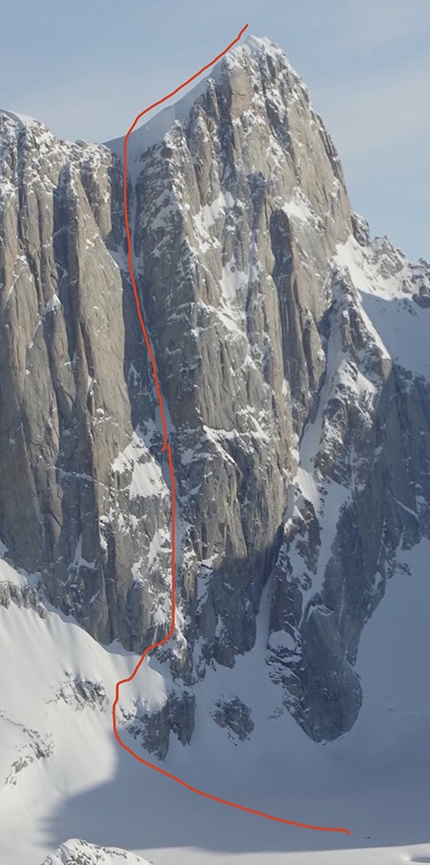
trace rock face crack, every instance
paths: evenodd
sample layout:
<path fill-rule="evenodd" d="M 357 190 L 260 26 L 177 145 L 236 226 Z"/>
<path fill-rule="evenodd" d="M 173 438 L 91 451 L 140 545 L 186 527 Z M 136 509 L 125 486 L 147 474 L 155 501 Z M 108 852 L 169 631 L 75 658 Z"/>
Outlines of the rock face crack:
<path fill-rule="evenodd" d="M 178 541 L 178 628 L 169 648 L 158 652 L 178 689 L 152 716 L 140 706 L 129 720 L 150 751 L 164 758 L 172 732 L 185 745 L 192 737 L 199 684 L 210 664 L 233 667 L 238 656 L 254 648 L 262 594 L 267 585 L 271 597 L 267 638 L 267 673 L 281 690 L 283 702 L 309 736 L 319 742 L 334 739 L 355 724 L 363 696 L 354 667 L 362 629 L 382 599 L 388 581 L 402 565 L 401 552 L 429 536 L 430 524 L 430 406 L 428 377 L 392 350 L 379 309 L 385 303 L 419 328 L 430 304 L 430 270 L 424 261 L 412 266 L 386 239 L 371 241 L 366 221 L 351 211 L 339 158 L 306 89 L 278 47 L 254 38 L 220 62 L 193 102 L 158 140 L 145 126 L 131 135 L 129 194 L 135 273 L 167 413 L 177 489 Z M 60 142 L 41 124 L 0 112 L 0 537 L 11 563 L 39 576 L 47 599 L 105 644 L 117 638 L 127 650 L 141 652 L 170 628 L 170 498 L 155 389 L 130 287 L 122 210 L 122 140 L 107 146 Z M 239 694 L 237 704 L 220 702 L 213 717 L 239 739 L 252 734 L 252 721 Z M 36 595 L 1 584 L 0 601 L 39 605 Z"/>

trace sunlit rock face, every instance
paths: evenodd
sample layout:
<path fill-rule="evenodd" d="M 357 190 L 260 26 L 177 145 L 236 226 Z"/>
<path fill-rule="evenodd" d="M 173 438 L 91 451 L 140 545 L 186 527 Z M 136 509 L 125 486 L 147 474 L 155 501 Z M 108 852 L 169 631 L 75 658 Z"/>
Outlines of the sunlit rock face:
<path fill-rule="evenodd" d="M 268 584 L 271 600 L 267 637 L 267 674 L 281 691 L 283 702 L 309 736 L 318 742 L 335 739 L 354 725 L 363 697 L 354 667 L 361 631 L 384 594 L 386 582 L 402 565 L 401 552 L 429 534 L 430 480 L 426 469 L 430 444 L 430 409 L 426 340 L 429 332 L 430 270 L 424 261 L 412 266 L 385 238 L 370 242 L 366 221 L 351 212 L 339 158 L 303 84 L 277 45 L 253 36 L 230 52 L 196 91 L 130 136 L 127 180 L 134 267 L 142 309 L 157 366 L 174 463 L 176 483 L 176 635 L 158 654 L 177 682 L 157 720 L 138 716 L 135 725 L 148 749 L 164 758 L 172 730 L 187 745 L 192 739 L 199 684 L 209 665 L 234 666 L 236 657 L 254 647 L 261 595 Z M 12 563 L 40 576 L 41 592 L 104 644 L 118 638 L 126 649 L 140 651 L 169 631 L 171 619 L 171 488 L 158 402 L 149 356 L 136 313 L 128 269 L 123 208 L 122 140 L 104 146 L 59 141 L 39 122 L 0 112 L 0 538 Z M 252 737 L 253 722 L 238 693 L 237 700 L 218 708 L 218 723 Z"/>

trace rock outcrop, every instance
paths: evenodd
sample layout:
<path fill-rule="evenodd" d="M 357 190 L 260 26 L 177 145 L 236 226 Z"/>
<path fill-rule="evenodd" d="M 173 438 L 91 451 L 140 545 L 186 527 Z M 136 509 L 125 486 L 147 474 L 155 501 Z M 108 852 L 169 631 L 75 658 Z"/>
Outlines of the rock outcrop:
<path fill-rule="evenodd" d="M 153 720 L 137 717 L 134 730 L 160 759 L 166 754 L 171 730 L 184 745 L 191 740 L 198 689 L 208 664 L 234 666 L 236 656 L 253 648 L 262 591 L 270 583 L 271 609 L 267 648 L 267 673 L 282 690 L 284 703 L 311 739 L 332 740 L 351 728 L 361 707 L 361 686 L 354 669 L 361 631 L 384 594 L 386 583 L 400 565 L 399 552 L 429 535 L 430 482 L 426 470 L 430 441 L 430 388 L 422 353 L 401 351 L 388 324 L 394 314 L 418 344 L 429 325 L 430 267 L 423 261 L 413 266 L 385 239 L 371 242 L 366 222 L 351 211 L 339 158 L 303 84 L 275 44 L 251 37 L 222 61 L 167 130 L 156 119 L 130 137 L 129 201 L 135 273 L 167 412 L 177 488 L 177 628 L 171 643 L 158 652 L 180 689 Z M 59 142 L 41 124 L 0 113 L 0 537 L 12 562 L 38 575 L 50 602 L 74 616 L 101 643 L 119 639 L 126 649 L 140 652 L 170 629 L 170 492 L 155 387 L 129 284 L 122 203 L 121 140 L 107 146 Z M 252 737 L 253 723 L 239 703 L 218 707 L 217 723 Z"/>

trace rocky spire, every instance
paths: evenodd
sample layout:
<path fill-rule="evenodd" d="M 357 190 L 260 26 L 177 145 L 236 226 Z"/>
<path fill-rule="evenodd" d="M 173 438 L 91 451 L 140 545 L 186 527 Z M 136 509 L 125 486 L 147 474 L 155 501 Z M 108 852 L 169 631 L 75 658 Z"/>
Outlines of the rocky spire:
<path fill-rule="evenodd" d="M 178 625 L 168 661 L 179 689 L 145 743 L 162 756 L 172 728 L 184 742 L 191 740 L 195 698 L 190 692 L 212 660 L 228 666 L 254 645 L 258 610 L 264 587 L 269 584 L 272 599 L 267 672 L 282 689 L 284 703 L 314 740 L 335 738 L 353 725 L 361 703 L 361 687 L 353 669 L 362 628 L 384 594 L 386 580 L 395 570 L 399 543 L 415 543 L 428 529 L 429 486 L 423 474 L 423 455 L 430 444 L 428 383 L 421 369 L 396 354 L 373 322 L 378 297 L 405 304 L 422 332 L 429 284 L 426 264 L 414 268 L 388 244 L 370 244 L 366 222 L 351 212 L 338 155 L 300 80 L 277 45 L 251 36 L 234 48 L 194 90 L 130 136 L 129 197 L 135 271 L 167 409 L 178 494 Z M 169 628 L 170 498 L 152 376 L 135 313 L 126 260 L 122 206 L 121 139 L 104 146 L 57 141 L 40 123 L 0 112 L 0 337 L 0 537 L 13 563 L 38 573 L 51 601 L 74 616 L 98 641 L 120 640 L 126 648 L 140 651 Z M 220 707 L 220 717 L 238 719 L 236 710 Z"/>

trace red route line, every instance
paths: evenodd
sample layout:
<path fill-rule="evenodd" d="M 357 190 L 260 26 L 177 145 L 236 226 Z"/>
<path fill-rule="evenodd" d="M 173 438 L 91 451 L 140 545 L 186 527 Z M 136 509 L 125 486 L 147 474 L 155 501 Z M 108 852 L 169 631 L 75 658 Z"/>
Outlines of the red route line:
<path fill-rule="evenodd" d="M 175 481 L 171 448 L 169 444 L 163 403 L 156 364 L 144 321 L 133 269 L 131 236 L 128 213 L 127 190 L 127 146 L 129 138 L 141 117 L 173 96 L 203 73 L 222 57 L 237 43 L 248 26 L 246 23 L 235 39 L 217 56 L 177 88 L 139 113 L 124 138 L 123 171 L 124 194 L 123 199 L 124 213 L 128 252 L 128 263 L 137 313 L 151 362 L 159 404 L 164 441 L 160 452 L 167 451 L 171 482 L 171 544 L 172 550 L 171 565 L 172 587 L 171 615 L 172 621 L 170 630 L 164 638 L 145 649 L 131 675 L 127 678 L 121 680 L 116 683 L 115 698 L 112 708 L 112 721 L 114 734 L 120 746 L 142 764 L 177 782 L 187 789 L 204 797 L 220 803 L 273 821 L 318 831 L 351 833 L 348 829 L 316 826 L 274 816 L 212 795 L 194 787 L 178 777 L 139 756 L 121 740 L 117 727 L 116 711 L 119 700 L 120 686 L 133 680 L 148 653 L 167 642 L 175 631 L 175 560 Z"/>

